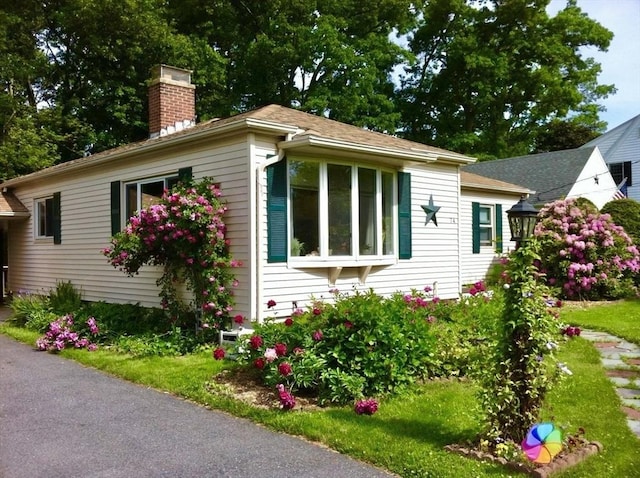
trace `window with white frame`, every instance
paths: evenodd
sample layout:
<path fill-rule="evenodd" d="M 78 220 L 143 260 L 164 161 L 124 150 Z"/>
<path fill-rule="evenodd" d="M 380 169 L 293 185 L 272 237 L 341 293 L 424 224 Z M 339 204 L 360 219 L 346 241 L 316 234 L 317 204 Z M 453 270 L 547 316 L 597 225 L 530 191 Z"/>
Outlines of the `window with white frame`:
<path fill-rule="evenodd" d="M 492 246 L 494 240 L 493 213 L 493 207 L 488 205 L 481 204 L 479 208 L 479 221 L 478 225 L 479 229 L 480 243 L 481 246 Z"/>
<path fill-rule="evenodd" d="M 36 238 L 44 238 L 53 237 L 54 233 L 54 210 L 53 197 L 48 197 L 44 198 L 40 198 L 35 201 L 35 234 Z"/>
<path fill-rule="evenodd" d="M 127 220 L 141 210 L 158 203 L 163 194 L 166 189 L 170 189 L 177 184 L 179 179 L 177 175 L 176 176 L 151 178 L 134 182 L 125 183 L 125 212 Z"/>
<path fill-rule="evenodd" d="M 503 232 L 502 227 L 502 206 L 500 203 L 492 204 L 485 204 L 477 202 L 472 202 L 472 248 L 474 254 L 480 253 L 482 248 L 486 249 L 490 247 L 496 252 L 501 253 L 503 248 L 502 237 Z"/>
<path fill-rule="evenodd" d="M 292 259 L 304 257 L 310 261 L 314 258 L 359 259 L 394 256 L 396 252 L 395 241 L 396 179 L 395 172 L 376 167 L 350 163 L 292 160 L 288 160 L 289 195 L 289 254 Z"/>

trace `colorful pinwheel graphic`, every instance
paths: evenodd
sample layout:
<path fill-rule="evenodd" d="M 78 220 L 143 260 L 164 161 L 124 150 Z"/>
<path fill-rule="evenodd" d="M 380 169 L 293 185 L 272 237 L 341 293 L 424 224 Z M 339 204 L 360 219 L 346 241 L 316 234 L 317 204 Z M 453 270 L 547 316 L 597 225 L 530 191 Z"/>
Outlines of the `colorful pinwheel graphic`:
<path fill-rule="evenodd" d="M 536 463 L 546 464 L 551 462 L 554 456 L 558 454 L 562 448 L 562 441 L 561 432 L 551 423 L 538 423 L 531 427 L 522 443 L 522 448 L 528 459 Z"/>

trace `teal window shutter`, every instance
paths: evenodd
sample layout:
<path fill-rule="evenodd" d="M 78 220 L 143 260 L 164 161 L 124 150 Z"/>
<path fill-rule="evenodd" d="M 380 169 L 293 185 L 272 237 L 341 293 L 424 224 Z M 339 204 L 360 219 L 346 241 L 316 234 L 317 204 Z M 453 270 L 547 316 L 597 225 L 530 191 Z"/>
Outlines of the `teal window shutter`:
<path fill-rule="evenodd" d="M 412 255 L 411 218 L 411 177 L 410 173 L 402 172 L 398 172 L 398 217 L 399 239 L 399 259 L 410 259 Z"/>
<path fill-rule="evenodd" d="M 476 202 L 472 202 L 472 252 L 475 254 L 480 252 L 480 204 Z"/>
<path fill-rule="evenodd" d="M 61 192 L 57 192 L 53 194 L 52 209 L 52 218 L 53 240 L 54 244 L 61 244 Z"/>
<path fill-rule="evenodd" d="M 283 262 L 287 261 L 288 244 L 287 235 L 287 164 L 286 160 L 282 160 L 266 168 L 267 178 L 267 221 L 268 251 L 267 258 L 269 263 Z"/>
<path fill-rule="evenodd" d="M 112 181 L 111 184 L 111 233 L 113 236 L 121 230 L 121 181 Z"/>
<path fill-rule="evenodd" d="M 186 167 L 178 169 L 178 178 L 180 182 L 187 183 L 191 180 L 193 176 L 192 171 L 192 167 Z"/>
<path fill-rule="evenodd" d="M 496 252 L 501 253 L 503 252 L 503 242 L 502 235 L 503 237 L 502 222 L 502 204 L 495 204 L 495 226 L 496 232 L 495 230 L 496 244 Z"/>

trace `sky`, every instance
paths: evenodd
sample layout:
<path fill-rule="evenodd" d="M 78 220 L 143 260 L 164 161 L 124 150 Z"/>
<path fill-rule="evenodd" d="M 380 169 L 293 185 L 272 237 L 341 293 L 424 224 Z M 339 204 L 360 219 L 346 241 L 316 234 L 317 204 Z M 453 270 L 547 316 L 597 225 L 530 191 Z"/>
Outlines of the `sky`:
<path fill-rule="evenodd" d="M 601 52 L 594 48 L 583 48 L 582 53 L 585 57 L 592 57 L 602 66 L 602 72 L 599 78 L 599 84 L 614 84 L 617 89 L 616 93 L 598 102 L 606 107 L 606 111 L 600 114 L 600 118 L 608 123 L 607 131 L 640 114 L 640 0 L 577 0 L 577 5 L 590 17 L 614 33 L 614 37 L 607 52 Z M 551 0 L 547 10 L 550 15 L 554 15 L 560 9 L 566 5 L 566 0 Z"/>

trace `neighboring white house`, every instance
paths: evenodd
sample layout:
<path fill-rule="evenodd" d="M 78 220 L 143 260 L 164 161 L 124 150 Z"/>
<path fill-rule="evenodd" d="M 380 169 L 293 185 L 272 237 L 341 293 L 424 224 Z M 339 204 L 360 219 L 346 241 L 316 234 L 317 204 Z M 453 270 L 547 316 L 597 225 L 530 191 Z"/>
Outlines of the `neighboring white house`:
<path fill-rule="evenodd" d="M 529 200 L 533 205 L 540 206 L 559 199 L 580 198 L 589 199 L 599 208 L 613 199 L 617 190 L 617 186 L 597 146 L 567 150 L 487 161 L 465 166 L 464 170 L 473 173 L 514 184 L 518 184 L 535 191 Z"/>
<path fill-rule="evenodd" d="M 0 206 L 0 229 L 7 240 L 10 290 L 48 291 L 59 281 L 69 281 L 82 290 L 85 299 L 158 305 L 157 270 L 145 266 L 137 277 L 128 277 L 109 265 L 100 251 L 109 245 L 110 238 L 141 205 L 140 197 L 158 196 L 179 177 L 212 177 L 219 184 L 229 207 L 226 221 L 232 256 L 244 264 L 234 271 L 240 284 L 235 293 L 235 311 L 250 319 L 261 319 L 276 312 L 280 318 L 315 298 L 328 297 L 330 289 L 372 288 L 381 295 L 436 285 L 440 298 L 457 298 L 464 282 L 478 280 L 493 258 L 487 241 L 502 237 L 505 250 L 512 247 L 494 225 L 475 223 L 481 249 L 474 256 L 472 208 L 477 207 L 477 219 L 484 222 L 487 210 L 481 206 L 501 204 L 503 214 L 527 189 L 497 183 L 480 185 L 476 179 L 461 180 L 460 167 L 474 160 L 467 156 L 355 127 L 274 104 L 231 117 L 193 125 L 193 90 L 187 72 L 163 66 L 150 87 L 150 139 L 72 161 L 3 182 Z M 170 99 L 171 116 L 163 117 L 167 96 L 178 93 L 188 99 L 183 106 Z M 433 221 L 422 206 L 439 207 Z M 266 310 L 269 299 L 277 302 L 276 308 Z"/>
<path fill-rule="evenodd" d="M 585 144 L 582 148 L 598 147 L 617 185 L 621 185 L 628 198 L 640 201 L 640 114 L 589 142 Z"/>

